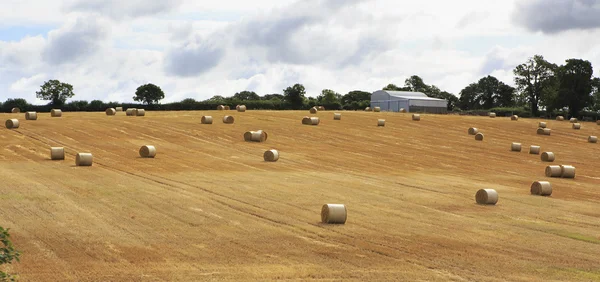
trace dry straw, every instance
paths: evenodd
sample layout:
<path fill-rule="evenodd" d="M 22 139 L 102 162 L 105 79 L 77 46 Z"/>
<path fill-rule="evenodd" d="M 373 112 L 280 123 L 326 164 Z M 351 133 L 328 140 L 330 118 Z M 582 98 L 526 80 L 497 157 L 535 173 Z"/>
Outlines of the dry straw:
<path fill-rule="evenodd" d="M 578 121 L 578 119 L 576 118 L 571 118 L 570 121 L 570 123 L 577 123 Z"/>
<path fill-rule="evenodd" d="M 156 149 L 154 146 L 150 145 L 143 145 L 139 150 L 139 155 L 143 158 L 154 158 L 156 155 Z"/>
<path fill-rule="evenodd" d="M 233 124 L 234 122 L 234 118 L 233 116 L 229 116 L 227 115 L 223 117 L 223 123 L 228 124 Z"/>
<path fill-rule="evenodd" d="M 518 121 L 519 117 L 516 115 L 512 115 L 511 118 L 512 121 Z"/>
<path fill-rule="evenodd" d="M 93 157 L 91 153 L 78 153 L 76 156 L 76 158 L 75 162 L 76 166 L 92 166 L 93 161 Z"/>
<path fill-rule="evenodd" d="M 374 107 L 374 112 L 381 112 L 381 108 L 379 107 Z"/>
<path fill-rule="evenodd" d="M 6 119 L 5 125 L 7 129 L 14 129 L 19 128 L 19 120 L 17 119 L 8 119 L 7 121 Z"/>
<path fill-rule="evenodd" d="M 344 224 L 347 219 L 347 210 L 344 204 L 323 204 L 321 211 L 321 219 L 322 223 L 329 224 Z"/>
<path fill-rule="evenodd" d="M 475 140 L 479 141 L 483 141 L 484 137 L 483 133 L 477 133 L 475 136 Z"/>
<path fill-rule="evenodd" d="M 475 135 L 479 132 L 477 128 L 472 127 L 468 129 L 468 134 L 471 135 Z"/>
<path fill-rule="evenodd" d="M 137 116 L 145 116 L 145 110 L 143 109 L 136 109 L 135 114 Z"/>
<path fill-rule="evenodd" d="M 546 128 L 547 127 L 547 123 L 545 122 L 539 122 L 538 127 L 544 129 L 542 128 Z"/>
<path fill-rule="evenodd" d="M 481 189 L 476 192 L 476 193 L 475 197 L 478 204 L 489 205 L 495 205 L 498 201 L 498 193 L 493 189 Z"/>
<path fill-rule="evenodd" d="M 548 177 L 561 177 L 562 173 L 562 171 L 561 166 L 557 165 L 550 165 L 545 168 L 545 175 Z"/>
<path fill-rule="evenodd" d="M 59 109 L 52 109 L 51 112 L 51 117 L 61 117 L 62 115 L 62 111 Z"/>
<path fill-rule="evenodd" d="M 549 196 L 552 194 L 552 187 L 550 182 L 546 181 L 537 181 L 533 182 L 530 188 L 531 195 Z"/>
<path fill-rule="evenodd" d="M 334 113 L 334 120 L 341 120 L 341 113 Z"/>
<path fill-rule="evenodd" d="M 552 152 L 543 152 L 541 155 L 541 161 L 546 162 L 553 162 L 555 159 L 555 154 Z"/>
<path fill-rule="evenodd" d="M 213 119 L 212 116 L 202 116 L 201 119 L 201 124 L 211 124 L 213 123 Z"/>
<path fill-rule="evenodd" d="M 114 109 L 118 112 L 122 112 L 123 111 L 123 107 L 117 107 Z"/>
<path fill-rule="evenodd" d="M 378 119 L 377 126 L 383 127 L 384 125 L 385 127 L 385 119 Z"/>
<path fill-rule="evenodd" d="M 25 116 L 26 120 L 37 120 L 37 113 L 35 112 L 29 111 L 31 112 L 26 112 Z"/>
<path fill-rule="evenodd" d="M 531 144 L 529 154 L 533 154 L 537 155 L 540 154 L 541 147 L 540 146 L 532 145 Z"/>
<path fill-rule="evenodd" d="M 128 108 L 126 111 L 126 116 L 135 116 L 136 112 L 136 109 L 134 108 Z M 107 114 L 108 116 L 108 111 Z"/>
<path fill-rule="evenodd" d="M 591 143 L 597 143 L 598 139 L 597 136 L 589 136 L 588 138 L 588 142 Z"/>
<path fill-rule="evenodd" d="M 279 154 L 277 150 L 271 149 L 273 150 L 269 150 L 265 151 L 263 155 L 264 161 L 271 162 L 276 162 L 279 158 Z"/>
<path fill-rule="evenodd" d="M 316 114 L 318 111 L 319 110 L 315 107 L 313 107 L 309 109 L 309 113 L 312 114 Z"/>
<path fill-rule="evenodd" d="M 307 125 L 317 125 L 321 122 L 320 121 L 318 117 L 311 117 L 305 116 L 302 120 L 302 124 Z"/>
<path fill-rule="evenodd" d="M 20 108 L 15 107 L 11 109 L 11 113 L 20 113 Z"/>
<path fill-rule="evenodd" d="M 412 120 L 415 121 L 420 121 L 421 117 L 420 119 L 420 114 L 413 114 L 412 116 Z"/>
<path fill-rule="evenodd" d="M 116 114 L 116 109 L 112 108 L 107 108 L 105 112 L 107 114 L 105 115 L 111 116 Z M 128 109 L 127 112 L 129 112 L 130 109 Z M 130 114 L 126 114 L 128 115 Z"/>
<path fill-rule="evenodd" d="M 240 105 L 237 109 L 238 112 L 245 112 L 247 108 L 246 107 L 245 105 Z"/>
<path fill-rule="evenodd" d="M 64 160 L 65 158 L 65 154 L 64 147 L 51 147 L 50 153 L 51 157 L 51 160 Z"/>
<path fill-rule="evenodd" d="M 573 123 L 572 126 L 572 128 L 577 130 L 581 129 L 581 124 L 579 123 Z"/>
<path fill-rule="evenodd" d="M 489 115 L 490 118 L 495 118 L 496 117 L 496 113 L 492 112 L 490 112 Z"/>
<path fill-rule="evenodd" d="M 557 116 L 556 119 L 558 121 L 564 121 L 564 119 L 565 121 L 564 116 Z"/>
<path fill-rule="evenodd" d="M 225 106 L 223 105 L 219 105 L 218 107 L 217 105 L 217 110 L 221 111 L 225 110 Z"/>
<path fill-rule="evenodd" d="M 562 165 L 560 166 L 561 170 L 561 177 L 564 178 L 575 178 L 575 167 L 574 167 L 570 165 Z"/>
<path fill-rule="evenodd" d="M 511 151 L 521 152 L 522 147 L 521 144 L 522 143 L 514 143 L 514 141 L 511 145 Z"/>
<path fill-rule="evenodd" d="M 266 141 L 267 137 L 267 136 L 266 132 L 265 132 L 261 130 L 257 131 L 249 131 L 244 133 L 244 140 L 248 142 L 262 142 Z"/>

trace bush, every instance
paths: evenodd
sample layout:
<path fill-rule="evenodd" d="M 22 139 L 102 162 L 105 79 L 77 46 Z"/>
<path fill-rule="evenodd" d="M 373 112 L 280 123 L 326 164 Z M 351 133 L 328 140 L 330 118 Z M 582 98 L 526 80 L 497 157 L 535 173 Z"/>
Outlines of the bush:
<path fill-rule="evenodd" d="M 20 252 L 15 250 L 10 239 L 10 234 L 8 233 L 9 229 L 5 229 L 0 226 L 0 242 L 4 245 L 0 247 L 0 265 L 5 264 L 9 264 L 15 261 L 19 262 Z M 15 278 L 11 275 L 0 271 L 0 281 L 15 281 Z"/>
<path fill-rule="evenodd" d="M 20 109 L 22 113 L 23 112 L 30 110 L 31 106 L 25 99 L 19 98 L 15 98 L 17 99 L 8 99 L 2 104 L 2 108 L 1 111 L 4 112 L 11 112 L 12 108 L 16 107 Z"/>

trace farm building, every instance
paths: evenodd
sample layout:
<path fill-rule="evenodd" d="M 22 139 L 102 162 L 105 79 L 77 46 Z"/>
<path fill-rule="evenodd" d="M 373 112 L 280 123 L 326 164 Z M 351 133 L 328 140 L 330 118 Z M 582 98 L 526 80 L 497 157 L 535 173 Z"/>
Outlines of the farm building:
<path fill-rule="evenodd" d="M 407 112 L 447 113 L 447 101 L 443 99 L 432 98 L 421 92 L 397 91 L 379 90 L 372 93 L 371 98 L 371 107 L 380 107 L 382 111 L 392 111 L 397 112 L 404 108 Z"/>

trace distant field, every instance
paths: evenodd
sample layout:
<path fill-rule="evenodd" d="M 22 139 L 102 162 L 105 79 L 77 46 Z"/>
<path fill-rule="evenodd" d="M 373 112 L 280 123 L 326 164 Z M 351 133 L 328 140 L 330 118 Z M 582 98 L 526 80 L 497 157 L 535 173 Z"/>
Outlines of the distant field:
<path fill-rule="evenodd" d="M 51 118 L 49 113 L 40 113 L 37 121 L 26 121 L 23 114 L 0 114 L 0 121 L 15 117 L 22 121 L 19 130 L 0 129 L 0 225 L 10 229 L 14 244 L 22 253 L 22 261 L 4 269 L 19 275 L 22 281 L 88 281 L 309 280 L 380 281 L 384 280 L 471 281 L 505 281 L 600 280 L 600 144 L 587 143 L 588 135 L 600 135 L 600 125 L 583 121 L 581 130 L 573 130 L 569 122 L 548 121 L 552 136 L 536 135 L 538 119 L 519 119 L 440 115 L 421 115 L 421 121 L 412 121 L 409 113 L 342 112 L 342 120 L 333 121 L 333 111 L 318 112 L 322 124 L 314 127 L 300 124 L 309 111 L 249 111 L 242 113 L 233 111 L 147 112 L 145 117 L 107 116 L 103 113 L 64 113 L 62 118 Z M 529 144 L 557 154 L 555 164 L 570 164 L 577 168 L 575 179 L 546 178 L 539 155 L 528 155 Z M 324 203 L 342 203 L 349 209 L 346 225 L 321 225 L 320 210 Z M 496 188 L 501 198 L 496 206 L 476 205 L 474 195 L 480 188 Z M 554 187 L 552 197 L 531 196 L 529 190 L 532 181 L 549 179 Z M 243 132 L 260 129 L 269 133 L 265 143 L 244 143 Z M 91 152 L 94 157 L 93 167 L 76 167 L 74 159 L 77 152 Z M 50 146 L 65 146 L 68 155 L 66 161 L 49 161 Z M 138 149 L 145 144 L 157 146 L 156 159 L 139 158 Z M 262 153 L 269 149 L 278 149 L 281 157 L 277 163 L 263 162 Z M 467 128 L 474 126 L 486 135 L 482 143 L 467 134 Z M 213 115 L 213 125 L 200 125 L 201 115 Z M 512 141 L 524 144 L 522 153 L 509 151 Z M 222 124 L 221 119 L 225 113 L 235 116 L 235 124 Z M 378 118 L 386 119 L 386 127 L 376 127 Z"/>

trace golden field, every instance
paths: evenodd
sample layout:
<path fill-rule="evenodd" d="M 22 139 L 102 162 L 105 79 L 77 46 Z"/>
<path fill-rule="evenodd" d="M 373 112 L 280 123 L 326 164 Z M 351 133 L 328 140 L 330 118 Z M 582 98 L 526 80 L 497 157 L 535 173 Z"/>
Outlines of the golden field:
<path fill-rule="evenodd" d="M 25 114 L 0 114 L 1 121 L 17 117 L 21 123 L 19 129 L 0 128 L 0 226 L 9 228 L 16 248 L 22 252 L 21 261 L 1 268 L 19 275 L 20 281 L 165 281 L 244 280 L 401 281 L 600 281 L 600 144 L 587 143 L 588 135 L 600 135 L 600 125 L 582 121 L 582 130 L 572 130 L 569 121 L 547 120 L 552 136 L 536 135 L 538 119 L 520 119 L 421 114 L 421 121 L 412 121 L 409 113 L 342 112 L 342 119 L 334 122 L 332 110 L 311 115 L 306 111 L 217 111 L 146 112 L 145 117 L 125 116 L 124 111 L 108 117 L 103 113 L 63 113 L 63 117 L 51 118 L 49 113 L 38 113 L 38 121 L 25 120 Z M 527 154 L 531 144 L 556 154 L 555 165 L 566 164 L 576 166 L 576 179 L 546 178 L 540 156 Z M 327 225 L 320 223 L 321 206 L 326 203 L 346 204 L 349 216 L 345 225 Z M 476 205 L 475 193 L 482 188 L 493 188 L 500 194 L 497 206 Z M 532 181 L 551 180 L 553 191 L 551 198 L 530 195 Z M 268 132 L 268 140 L 262 143 L 244 142 L 243 133 L 261 129 Z M 75 167 L 75 153 L 91 152 L 95 159 L 92 167 Z M 66 161 L 50 161 L 50 146 L 65 146 Z M 152 159 L 139 157 L 138 150 L 142 145 L 155 145 L 158 155 Z M 262 154 L 267 149 L 279 149 L 279 162 L 263 162 Z M 308 115 L 321 117 L 319 126 L 302 125 L 301 118 Z M 466 130 L 476 126 L 486 137 L 478 142 Z M 235 124 L 222 124 L 221 117 L 226 114 L 235 116 Z M 523 152 L 510 152 L 511 142 L 522 142 Z M 199 124 L 203 114 L 215 117 L 212 125 Z M 377 119 L 386 119 L 386 127 L 377 127 Z"/>

